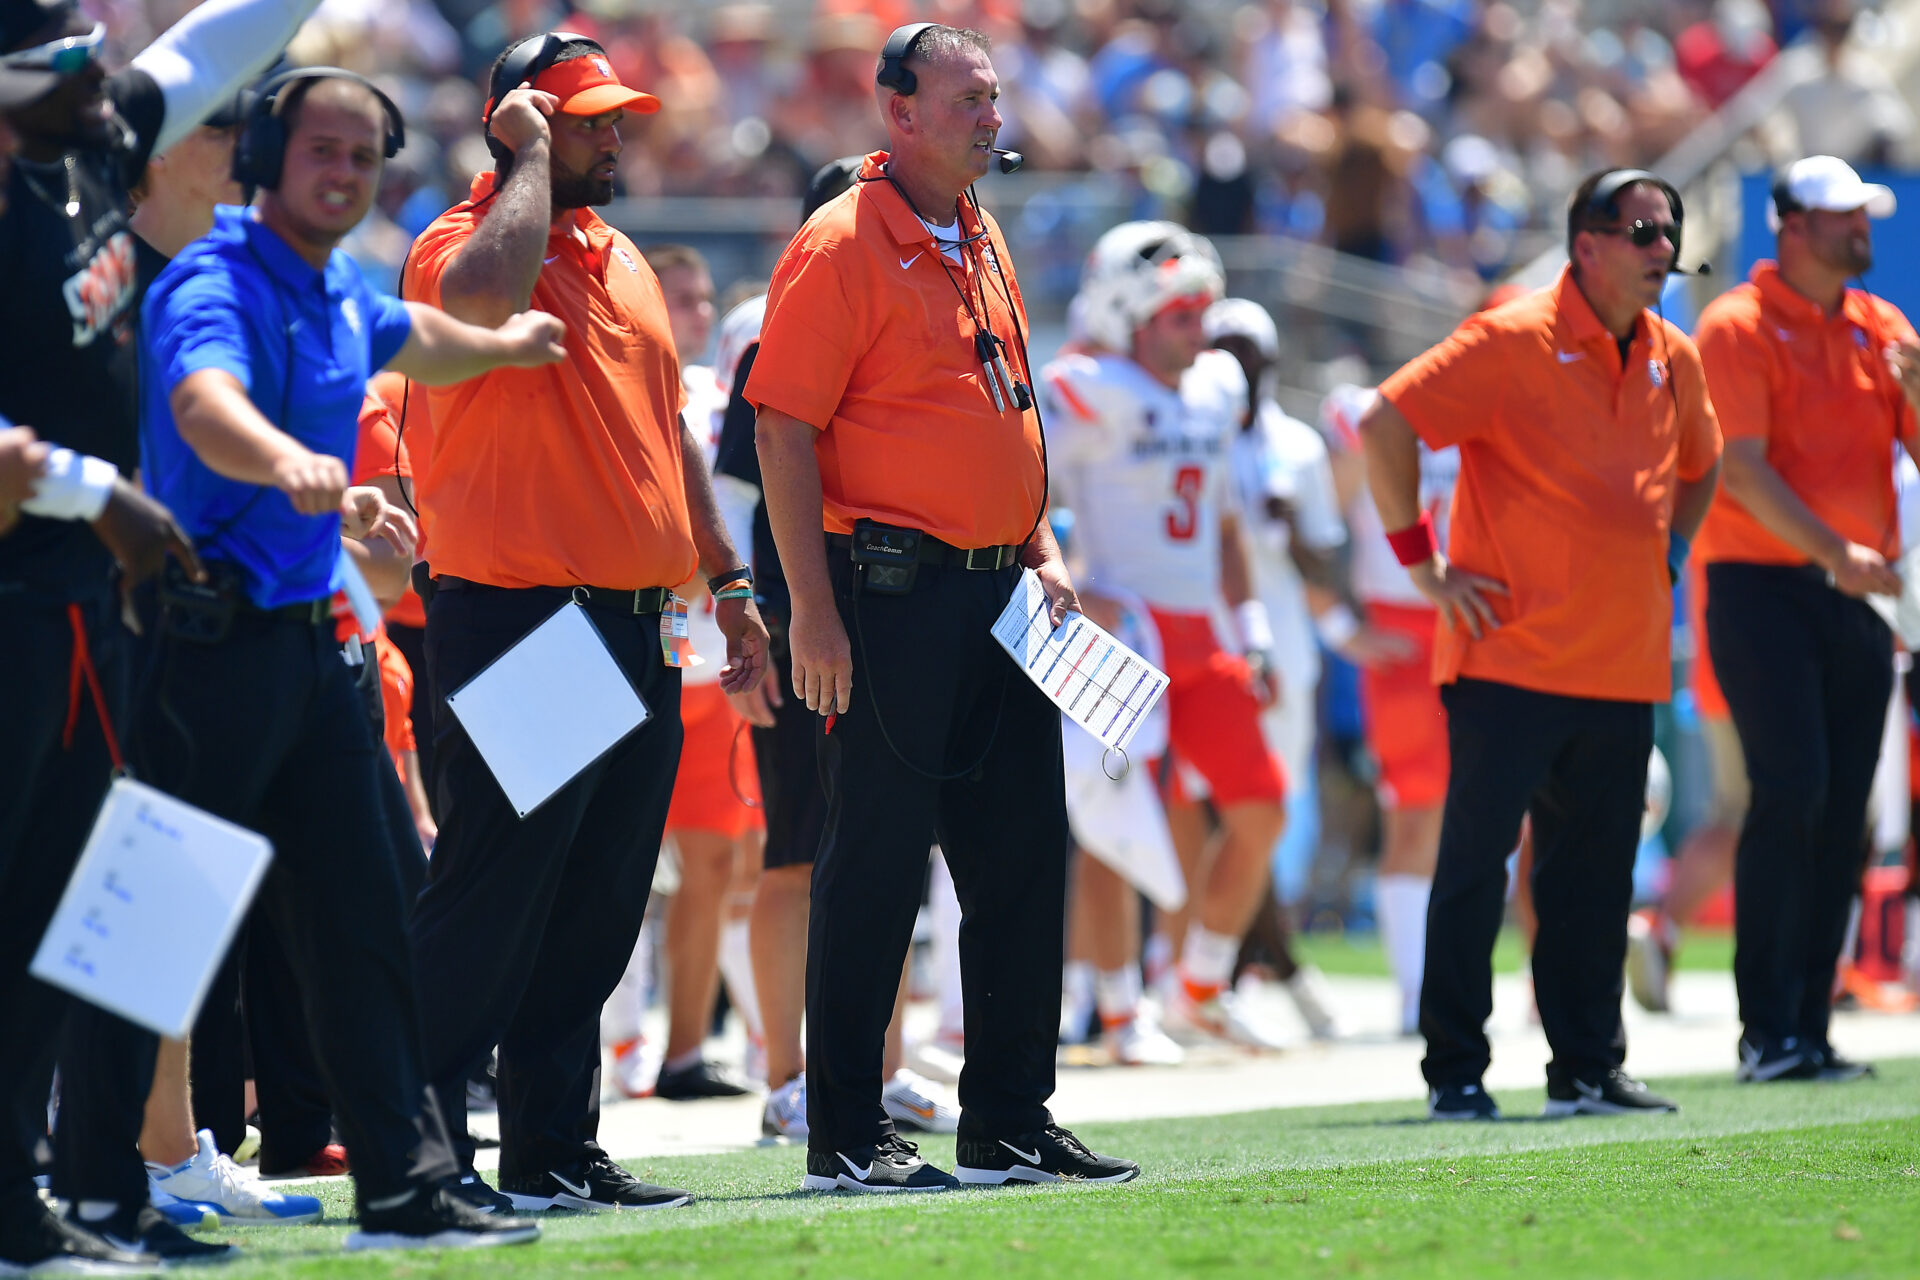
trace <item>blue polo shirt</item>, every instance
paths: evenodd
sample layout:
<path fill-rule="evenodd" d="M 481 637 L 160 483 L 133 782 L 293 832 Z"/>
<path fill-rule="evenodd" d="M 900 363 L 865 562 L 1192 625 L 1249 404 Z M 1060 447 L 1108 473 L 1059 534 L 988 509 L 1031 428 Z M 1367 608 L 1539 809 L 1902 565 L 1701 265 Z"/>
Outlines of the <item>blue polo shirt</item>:
<path fill-rule="evenodd" d="M 148 487 L 175 515 L 205 557 L 239 565 L 251 600 L 262 609 L 324 597 L 340 587 L 340 521 L 337 513 L 304 517 L 281 491 L 224 478 L 206 466 L 181 439 L 170 408 L 170 393 L 188 374 L 215 368 L 235 376 L 265 418 L 315 452 L 353 464 L 358 417 L 368 378 L 398 354 L 411 329 L 405 304 L 368 286 L 350 257 L 335 249 L 323 271 L 316 270 L 246 208 L 220 206 L 210 235 L 189 245 L 156 278 L 145 297 L 141 338 L 141 464 Z"/>

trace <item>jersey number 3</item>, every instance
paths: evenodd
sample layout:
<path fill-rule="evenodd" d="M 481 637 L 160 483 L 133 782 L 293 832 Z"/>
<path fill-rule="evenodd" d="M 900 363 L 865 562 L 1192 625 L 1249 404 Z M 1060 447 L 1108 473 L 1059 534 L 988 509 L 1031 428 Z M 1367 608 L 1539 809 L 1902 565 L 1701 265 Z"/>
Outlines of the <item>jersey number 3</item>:
<path fill-rule="evenodd" d="M 1165 526 L 1169 539 L 1176 542 L 1192 541 L 1197 531 L 1199 504 L 1204 484 L 1204 470 L 1200 465 L 1187 464 L 1179 467 L 1175 473 L 1173 483 L 1174 507 L 1166 513 Z"/>

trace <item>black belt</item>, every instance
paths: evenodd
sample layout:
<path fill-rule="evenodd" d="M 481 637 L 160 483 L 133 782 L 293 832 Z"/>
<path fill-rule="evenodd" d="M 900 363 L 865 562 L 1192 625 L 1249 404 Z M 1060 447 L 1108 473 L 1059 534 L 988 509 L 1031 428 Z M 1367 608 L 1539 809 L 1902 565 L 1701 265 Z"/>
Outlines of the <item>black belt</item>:
<path fill-rule="evenodd" d="M 918 542 L 917 559 L 919 563 L 945 565 L 978 571 L 998 570 L 1014 564 L 1018 558 L 1019 547 L 1015 545 L 996 545 L 974 548 L 955 547 L 930 535 L 922 534 Z M 830 533 L 825 536 L 831 549 L 850 553 L 853 545 L 850 535 Z"/>
<path fill-rule="evenodd" d="M 569 593 L 581 605 L 627 615 L 658 614 L 664 612 L 668 598 L 672 593 L 670 588 L 654 587 L 634 589 L 618 589 L 580 585 L 571 587 L 530 588 L 536 590 Z M 436 590 L 453 591 L 477 589 L 510 590 L 441 573 L 431 579 Z"/>
<path fill-rule="evenodd" d="M 266 608 L 257 607 L 243 594 L 237 602 L 239 612 L 253 616 L 297 622 L 306 625 L 317 625 L 330 620 L 332 616 L 332 597 L 327 597 Z"/>

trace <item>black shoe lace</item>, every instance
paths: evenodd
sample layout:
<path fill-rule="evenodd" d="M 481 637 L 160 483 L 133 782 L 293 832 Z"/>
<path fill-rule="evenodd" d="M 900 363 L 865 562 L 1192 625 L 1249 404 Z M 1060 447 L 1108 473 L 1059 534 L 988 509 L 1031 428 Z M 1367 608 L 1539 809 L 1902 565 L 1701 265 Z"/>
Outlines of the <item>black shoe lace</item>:
<path fill-rule="evenodd" d="M 1047 1128 L 1041 1132 L 1052 1139 L 1059 1145 L 1066 1148 L 1069 1153 L 1088 1161 L 1095 1160 L 1093 1154 L 1071 1131 L 1056 1125 Z"/>
<path fill-rule="evenodd" d="M 906 1163 L 918 1159 L 918 1150 L 917 1145 L 895 1133 L 884 1137 L 875 1144 L 876 1155 L 897 1163 Z"/>

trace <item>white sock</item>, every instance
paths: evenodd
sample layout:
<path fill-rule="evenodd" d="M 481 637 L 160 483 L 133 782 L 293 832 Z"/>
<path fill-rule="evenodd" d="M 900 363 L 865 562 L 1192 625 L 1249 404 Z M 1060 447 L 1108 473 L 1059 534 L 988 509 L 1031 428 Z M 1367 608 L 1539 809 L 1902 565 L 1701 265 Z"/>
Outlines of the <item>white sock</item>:
<path fill-rule="evenodd" d="M 1195 923 L 1190 922 L 1181 958 L 1181 976 L 1190 986 L 1220 989 L 1228 985 L 1240 948 L 1240 939 L 1216 933 Z"/>
<path fill-rule="evenodd" d="M 718 968 L 729 993 L 729 1000 L 747 1028 L 752 1039 L 759 1040 L 763 1035 L 749 943 L 749 922 L 745 917 L 729 921 L 722 928 L 718 958 Z"/>
<path fill-rule="evenodd" d="M 1097 1005 L 1103 1026 L 1114 1027 L 1132 1021 L 1136 1016 L 1142 995 L 1142 984 L 1140 972 L 1137 966 L 1130 964 L 1116 970 L 1099 972 L 1095 980 Z"/>
<path fill-rule="evenodd" d="M 117 1202 L 83 1199 L 77 1203 L 78 1214 L 82 1222 L 101 1222 L 113 1216 L 120 1209 Z"/>
<path fill-rule="evenodd" d="M 931 943 L 934 979 L 937 987 L 940 1012 L 940 1035 L 958 1040 L 964 1032 L 964 1006 L 959 941 L 962 912 L 944 852 L 933 860 L 929 901 L 933 930 Z"/>
<path fill-rule="evenodd" d="M 698 1065 L 702 1061 L 703 1053 L 703 1047 L 697 1047 L 665 1060 L 662 1065 L 662 1071 L 683 1071 Z"/>
<path fill-rule="evenodd" d="M 1376 914 L 1382 941 L 1400 988 L 1403 1003 L 1402 1026 L 1417 1026 L 1420 994 L 1423 974 L 1427 914 L 1432 885 L 1432 878 L 1401 874 L 1390 874 L 1377 877 L 1374 891 Z"/>
<path fill-rule="evenodd" d="M 617 1045 L 640 1037 L 650 978 L 652 936 L 644 927 L 638 938 L 627 968 L 603 1007 L 601 1018 L 601 1040 L 604 1045 Z"/>
<path fill-rule="evenodd" d="M 1090 961 L 1066 961 L 1062 975 L 1062 1031 L 1077 1040 L 1084 1030 L 1096 1002 L 1096 973 Z"/>

